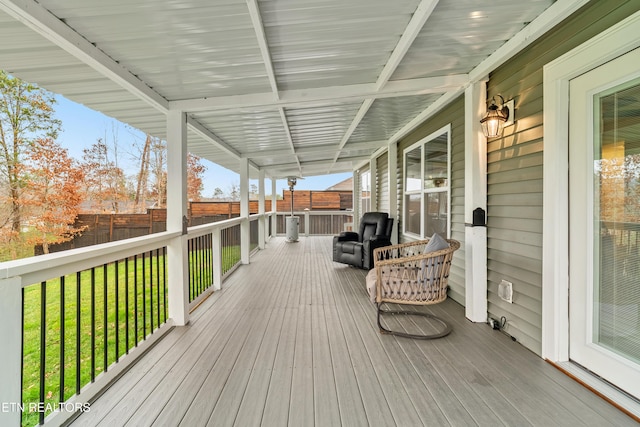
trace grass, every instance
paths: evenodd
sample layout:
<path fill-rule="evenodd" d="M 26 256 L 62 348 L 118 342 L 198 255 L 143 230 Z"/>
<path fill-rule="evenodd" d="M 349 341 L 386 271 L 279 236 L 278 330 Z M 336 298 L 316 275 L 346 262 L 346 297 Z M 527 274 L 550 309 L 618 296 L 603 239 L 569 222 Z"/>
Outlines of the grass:
<path fill-rule="evenodd" d="M 34 256 L 34 245 L 27 242 L 32 237 L 37 233 L 33 230 L 28 230 L 30 231 L 20 233 L 17 239 L 7 243 L 0 244 L 0 262 L 10 261 L 16 259 L 28 258 Z"/>
<path fill-rule="evenodd" d="M 162 252 L 156 256 L 154 251 L 153 256 L 138 256 L 136 261 L 130 258 L 127 272 L 124 260 L 95 268 L 80 273 L 79 280 L 76 274 L 65 276 L 63 292 L 60 278 L 47 281 L 45 286 L 36 284 L 24 288 L 23 374 L 23 404 L 40 402 L 40 358 L 44 356 L 44 403 L 54 405 L 61 400 L 67 400 L 76 393 L 77 382 L 82 387 L 88 384 L 113 363 L 141 341 L 155 328 L 166 321 L 164 308 L 166 304 L 165 261 Z M 223 247 L 222 256 L 222 271 L 226 272 L 240 260 L 240 246 Z M 44 297 L 46 310 L 45 335 L 45 350 L 42 356 L 40 345 L 42 302 Z M 32 426 L 39 423 L 39 412 L 24 412 L 21 425 Z M 211 271 L 192 271 L 195 283 L 211 283 Z M 191 252 L 189 258 L 191 262 L 203 255 Z M 64 297 L 64 321 L 61 311 L 61 302 Z M 81 362 L 78 376 L 76 363 L 78 358 Z M 64 358 L 61 362 L 61 348 L 64 348 Z M 160 311 L 156 310 L 160 300 Z M 61 378 L 65 384 L 61 389 Z M 61 376 L 61 366 L 65 368 Z M 135 277 L 138 285 L 134 287 Z M 118 305 L 116 310 L 116 292 Z"/>

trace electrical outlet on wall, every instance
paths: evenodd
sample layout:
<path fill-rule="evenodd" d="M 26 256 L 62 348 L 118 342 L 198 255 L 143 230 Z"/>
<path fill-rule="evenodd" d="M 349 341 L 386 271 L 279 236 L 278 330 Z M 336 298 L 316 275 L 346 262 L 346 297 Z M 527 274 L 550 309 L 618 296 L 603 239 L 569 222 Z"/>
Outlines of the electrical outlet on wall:
<path fill-rule="evenodd" d="M 499 285 L 498 292 L 498 296 L 503 300 L 509 302 L 507 303 L 512 303 L 513 293 L 513 287 L 512 283 L 505 280 L 502 280 L 500 284 Z"/>

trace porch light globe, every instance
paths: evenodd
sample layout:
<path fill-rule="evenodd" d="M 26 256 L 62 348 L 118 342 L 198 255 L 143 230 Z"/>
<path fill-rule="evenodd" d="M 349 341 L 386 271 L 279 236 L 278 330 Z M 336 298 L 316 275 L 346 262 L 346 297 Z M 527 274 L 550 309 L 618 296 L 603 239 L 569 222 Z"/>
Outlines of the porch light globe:
<path fill-rule="evenodd" d="M 502 108 L 499 108 L 497 105 L 493 104 L 488 107 L 488 110 L 484 118 L 480 121 L 482 128 L 483 134 L 488 138 L 492 138 L 497 137 L 502 135 L 504 123 L 507 121 L 507 114 L 504 113 Z"/>

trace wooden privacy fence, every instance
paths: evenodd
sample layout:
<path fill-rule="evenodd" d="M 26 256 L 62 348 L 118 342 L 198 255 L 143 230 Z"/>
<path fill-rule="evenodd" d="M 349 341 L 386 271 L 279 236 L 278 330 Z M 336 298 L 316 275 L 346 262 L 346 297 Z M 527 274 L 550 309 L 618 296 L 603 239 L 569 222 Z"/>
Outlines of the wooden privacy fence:
<path fill-rule="evenodd" d="M 83 232 L 70 241 L 58 244 L 50 245 L 50 252 L 55 252 L 148 235 L 155 233 L 166 231 L 166 209 L 150 208 L 143 214 L 79 214 L 74 225 L 77 228 L 84 228 Z M 339 191 L 318 191 L 300 190 L 294 192 L 294 208 L 297 211 L 339 210 L 352 209 L 352 197 L 351 192 Z M 195 226 L 219 221 L 240 216 L 240 202 L 189 202 L 188 211 L 189 226 Z M 283 200 L 277 200 L 276 208 L 278 212 L 290 212 L 291 206 L 291 193 L 287 190 L 283 190 Z M 257 214 L 259 207 L 258 201 L 252 200 L 249 204 L 249 214 Z M 271 200 L 265 200 L 265 211 L 271 211 Z M 41 246 L 36 246 L 33 254 L 38 255 L 43 253 Z"/>

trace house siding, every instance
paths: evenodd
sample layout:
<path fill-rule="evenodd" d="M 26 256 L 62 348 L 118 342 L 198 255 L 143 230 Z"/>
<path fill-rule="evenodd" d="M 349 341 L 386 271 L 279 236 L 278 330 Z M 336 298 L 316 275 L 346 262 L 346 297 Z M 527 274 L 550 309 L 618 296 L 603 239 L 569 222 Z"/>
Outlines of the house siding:
<path fill-rule="evenodd" d="M 451 123 L 451 238 L 457 240 L 461 243 L 461 248 L 455 253 L 449 277 L 449 296 L 459 303 L 465 305 L 465 259 L 464 242 L 465 234 L 464 211 L 465 140 L 464 105 L 464 95 L 452 102 L 438 113 L 421 125 L 399 142 L 398 151 L 398 167 L 399 175 L 398 179 L 399 229 L 402 230 L 403 188 L 403 150 L 444 126 Z M 403 235 L 400 239 L 405 240 Z"/>
<path fill-rule="evenodd" d="M 388 165 L 388 151 L 379 156 L 376 160 L 377 175 L 376 178 L 376 184 L 378 211 L 389 212 L 390 210 L 389 184 Z"/>
<path fill-rule="evenodd" d="M 503 137 L 489 141 L 487 149 L 487 170 L 488 296 L 488 310 L 491 317 L 506 319 L 505 331 L 537 354 L 541 355 L 542 297 L 542 229 L 543 153 L 544 145 L 554 141 L 543 141 L 543 66 L 640 9 L 640 1 L 614 1 L 592 1 L 490 75 L 488 86 L 488 98 L 500 94 L 506 100 L 515 99 L 515 124 L 505 129 Z M 502 301 L 497 295 L 498 285 L 502 279 L 513 282 L 513 304 Z"/>

